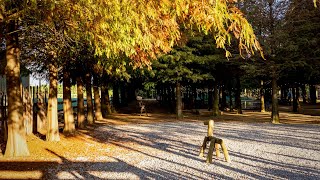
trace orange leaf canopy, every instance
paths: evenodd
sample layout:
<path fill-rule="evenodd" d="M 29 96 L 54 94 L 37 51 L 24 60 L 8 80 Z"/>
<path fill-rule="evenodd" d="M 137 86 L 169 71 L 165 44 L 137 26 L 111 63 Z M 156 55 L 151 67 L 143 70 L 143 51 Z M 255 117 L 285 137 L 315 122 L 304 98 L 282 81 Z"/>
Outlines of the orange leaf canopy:
<path fill-rule="evenodd" d="M 69 33 L 73 38 L 86 39 L 94 46 L 97 55 L 103 55 L 109 58 L 118 57 L 124 55 L 131 58 L 135 66 L 150 65 L 150 60 L 155 58 L 160 54 L 167 53 L 181 39 L 181 28 L 186 29 L 199 31 L 205 33 L 210 33 L 216 41 L 217 47 L 225 49 L 230 43 L 232 37 L 237 37 L 240 51 L 252 54 L 257 50 L 261 52 L 261 48 L 255 36 L 251 26 L 240 11 L 234 6 L 235 0 L 107 0 L 81 0 L 77 1 L 69 0 L 61 0 L 55 9 L 55 13 L 66 14 L 69 27 Z M 226 55 L 230 55 L 226 49 Z M 57 2 L 52 0 L 52 4 Z"/>

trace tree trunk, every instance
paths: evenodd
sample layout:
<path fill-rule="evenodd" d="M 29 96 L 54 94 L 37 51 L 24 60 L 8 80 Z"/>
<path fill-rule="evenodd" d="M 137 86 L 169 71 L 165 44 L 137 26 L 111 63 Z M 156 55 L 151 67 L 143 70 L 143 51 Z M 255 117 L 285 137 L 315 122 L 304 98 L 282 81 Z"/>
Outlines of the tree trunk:
<path fill-rule="evenodd" d="M 117 82 L 115 82 L 113 86 L 113 106 L 117 108 L 118 106 L 119 108 L 119 86 Z"/>
<path fill-rule="evenodd" d="M 283 103 L 287 101 L 287 96 L 286 98 L 287 92 L 287 88 L 285 87 L 281 87 L 281 100 Z"/>
<path fill-rule="evenodd" d="M 30 86 L 29 86 L 25 93 L 25 97 L 24 95 L 25 101 L 24 105 L 25 107 L 25 117 L 27 122 L 26 133 L 27 135 L 31 135 L 33 132 L 33 99 L 31 97 Z M 0 101 L 0 105 L 1 107 L 1 103 Z"/>
<path fill-rule="evenodd" d="M 214 84 L 213 94 L 214 92 L 213 97 L 213 116 L 218 116 L 219 114 L 219 97 L 218 84 L 216 81 Z"/>
<path fill-rule="evenodd" d="M 177 119 L 181 119 L 183 118 L 182 109 L 182 102 L 181 89 L 181 85 L 178 81 L 176 84 L 176 109 Z"/>
<path fill-rule="evenodd" d="M 83 83 L 82 78 L 78 76 L 77 79 L 77 119 L 78 127 L 80 128 L 84 128 L 85 126 L 85 120 L 84 105 L 83 88 Z"/>
<path fill-rule="evenodd" d="M 230 112 L 232 112 L 232 108 L 233 104 L 232 99 L 232 90 L 230 87 L 229 92 L 229 100 Z"/>
<path fill-rule="evenodd" d="M 112 114 L 112 112 L 110 100 L 108 89 L 108 86 L 105 84 L 104 83 L 101 87 L 101 91 L 102 107 L 102 114 L 103 118 L 107 118 L 107 114 L 108 115 Z"/>
<path fill-rule="evenodd" d="M 121 101 L 121 106 L 124 107 L 128 105 L 127 103 L 126 86 L 124 82 L 122 82 L 121 85 L 120 89 Z"/>
<path fill-rule="evenodd" d="M 296 90 L 296 98 L 297 110 L 301 109 L 300 108 L 300 101 L 299 103 L 300 94 L 299 87 L 297 87 Z"/>
<path fill-rule="evenodd" d="M 264 93 L 265 95 L 264 90 L 264 82 L 265 81 L 261 80 L 260 89 L 260 106 L 261 104 L 260 109 L 261 112 L 265 112 L 265 102 Z"/>
<path fill-rule="evenodd" d="M 40 89 L 38 89 L 37 96 L 37 100 L 36 107 L 37 111 L 35 115 L 37 123 L 36 122 L 37 132 L 44 135 L 44 131 L 45 133 L 47 130 L 47 118 L 45 114 L 45 109 L 44 104 L 43 95 Z"/>
<path fill-rule="evenodd" d="M 225 88 L 223 87 L 221 87 L 222 93 L 221 91 L 222 95 L 221 109 L 222 111 L 226 108 L 227 104 L 226 95 Z"/>
<path fill-rule="evenodd" d="M 94 116 L 93 111 L 92 94 L 91 77 L 91 76 L 88 72 L 86 75 L 86 89 L 87 105 L 87 120 L 88 124 L 94 124 Z"/>
<path fill-rule="evenodd" d="M 48 107 L 47 112 L 47 122 L 48 120 L 46 139 L 48 141 L 60 141 L 59 133 L 58 120 L 58 112 L 57 89 L 58 79 L 57 81 L 58 71 L 56 66 L 54 63 L 50 63 L 52 64 L 49 64 L 49 78 L 50 82 L 49 93 Z"/>
<path fill-rule="evenodd" d="M 213 102 L 214 98 L 213 96 L 214 90 L 213 89 L 213 85 L 210 83 L 208 87 L 208 111 L 210 111 L 211 110 L 213 106 Z"/>
<path fill-rule="evenodd" d="M 170 93 L 171 99 L 170 103 L 172 111 L 173 110 L 177 108 L 175 108 L 176 106 L 176 101 L 175 97 L 176 99 L 175 86 L 174 88 L 175 84 L 172 84 L 170 87 Z"/>
<path fill-rule="evenodd" d="M 199 107 L 197 100 L 198 102 L 197 97 L 197 91 L 195 85 L 196 84 L 193 84 L 192 89 L 192 99 L 193 107 L 194 109 L 198 109 L 199 108 L 198 105 Z"/>
<path fill-rule="evenodd" d="M 305 85 L 302 85 L 301 87 L 302 93 L 303 103 L 306 103 L 307 102 L 306 97 L 306 90 Z"/>
<path fill-rule="evenodd" d="M 128 99 L 127 103 L 130 102 L 131 102 L 136 99 L 135 94 L 135 87 L 133 83 L 128 83 L 127 99 Z"/>
<path fill-rule="evenodd" d="M 236 104 L 237 112 L 238 114 L 242 114 L 243 113 L 242 111 L 241 96 L 241 86 L 240 77 L 237 77 L 237 81 L 236 94 L 236 98 L 235 96 L 236 100 Z"/>
<path fill-rule="evenodd" d="M 8 104 L 8 137 L 6 146 L 5 157 L 24 156 L 28 156 L 29 152 L 28 147 L 26 141 L 26 134 L 24 126 L 23 111 L 23 104 L 21 94 L 20 83 L 20 51 L 18 43 L 18 33 L 13 33 L 17 29 L 16 26 L 15 21 L 11 21 L 8 25 L 8 31 L 12 34 L 7 34 L 5 38 L 6 38 L 6 58 L 7 64 L 6 69 Z"/>
<path fill-rule="evenodd" d="M 281 123 L 280 122 L 279 118 L 278 101 L 278 90 L 277 81 L 276 77 L 273 77 L 272 80 L 272 116 L 271 114 L 272 118 L 272 123 L 277 124 Z"/>
<path fill-rule="evenodd" d="M 296 88 L 292 88 L 293 102 L 293 112 L 298 112 L 297 98 L 296 95 Z"/>
<path fill-rule="evenodd" d="M 94 82 L 93 90 L 94 92 L 94 100 L 95 116 L 96 120 L 100 120 L 104 118 L 102 118 L 101 105 L 101 100 L 100 98 L 99 87 L 98 81 L 95 76 L 93 83 Z"/>
<path fill-rule="evenodd" d="M 310 92 L 310 103 L 312 104 L 316 104 L 317 99 L 316 94 L 316 89 L 315 85 L 311 85 L 309 86 Z"/>
<path fill-rule="evenodd" d="M 71 94 L 71 93 L 70 72 L 69 72 L 68 68 L 64 68 L 63 75 L 63 102 L 64 120 L 64 126 L 63 133 L 67 135 L 71 135 L 75 133 L 75 124 L 74 120 L 72 103 Z"/>

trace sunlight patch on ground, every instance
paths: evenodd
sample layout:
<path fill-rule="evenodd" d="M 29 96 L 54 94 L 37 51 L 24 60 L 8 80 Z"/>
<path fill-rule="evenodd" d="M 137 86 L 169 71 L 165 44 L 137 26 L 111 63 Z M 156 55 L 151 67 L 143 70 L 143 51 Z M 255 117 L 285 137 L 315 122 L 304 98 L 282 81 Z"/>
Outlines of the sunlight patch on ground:
<path fill-rule="evenodd" d="M 13 171 L 9 170 L 11 171 L 0 171 L 0 179 L 41 179 L 43 175 L 43 173 L 42 172 L 38 170 L 34 171 L 26 171 L 20 172 L 22 171 Z"/>
<path fill-rule="evenodd" d="M 58 179 L 86 179 L 76 171 L 66 172 L 68 171 L 62 171 L 57 174 Z"/>
<path fill-rule="evenodd" d="M 139 176 L 133 173 L 127 172 L 113 172 L 97 171 L 90 171 L 89 174 L 90 174 L 96 177 L 96 178 L 107 179 L 132 179 L 130 180 L 135 179 L 140 179 Z"/>

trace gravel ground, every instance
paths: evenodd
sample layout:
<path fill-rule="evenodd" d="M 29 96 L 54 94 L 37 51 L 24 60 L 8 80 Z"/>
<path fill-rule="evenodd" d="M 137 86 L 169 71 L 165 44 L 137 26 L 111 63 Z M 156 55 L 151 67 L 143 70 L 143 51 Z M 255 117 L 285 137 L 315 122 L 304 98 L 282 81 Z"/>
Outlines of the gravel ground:
<path fill-rule="evenodd" d="M 206 126 L 199 122 L 180 122 L 102 126 L 97 128 L 90 136 L 95 143 L 89 143 L 83 144 L 83 148 L 94 148 L 97 155 L 93 156 L 86 154 L 71 157 L 66 154 L 58 154 L 48 149 L 48 151 L 56 156 L 56 160 L 48 159 L 37 162 L 32 161 L 13 161 L 0 163 L 0 179 L 18 178 L 47 179 L 320 179 L 320 125 L 275 125 L 268 123 L 255 123 L 233 122 L 215 122 L 215 136 L 224 139 L 229 151 L 231 163 L 225 162 L 222 152 L 220 158 L 214 157 L 213 164 L 205 164 L 205 158 L 198 156 L 200 146 L 206 133 Z"/>
<path fill-rule="evenodd" d="M 320 179 L 320 125 L 274 125 L 266 123 L 215 122 L 215 135 L 224 139 L 228 148 L 232 163 L 228 163 L 223 160 L 223 153 L 218 160 L 215 156 L 213 164 L 205 164 L 205 158 L 198 157 L 200 146 L 206 133 L 206 127 L 201 123 L 179 122 L 172 123 L 144 124 L 113 126 L 105 126 L 98 128 L 93 136 L 98 140 L 105 140 L 105 136 L 109 136 L 108 143 L 112 143 L 118 145 L 118 149 L 112 150 L 118 152 L 113 156 L 101 156 L 96 158 L 94 163 L 86 162 L 85 157 L 80 157 L 67 166 L 61 165 L 51 171 L 60 172 L 55 174 L 57 178 L 82 178 L 97 179 L 101 178 L 114 179 Z M 106 155 L 111 150 L 106 150 Z"/>

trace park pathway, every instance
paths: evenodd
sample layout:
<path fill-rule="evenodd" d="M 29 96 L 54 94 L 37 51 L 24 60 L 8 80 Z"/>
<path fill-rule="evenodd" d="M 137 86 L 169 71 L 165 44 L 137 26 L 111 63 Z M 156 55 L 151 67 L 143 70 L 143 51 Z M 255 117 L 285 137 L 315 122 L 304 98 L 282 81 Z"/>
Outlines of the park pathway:
<path fill-rule="evenodd" d="M 198 157 L 199 147 L 206 132 L 206 127 L 200 122 L 175 122 L 144 124 L 110 125 L 104 125 L 96 128 L 93 134 L 87 134 L 85 138 L 89 138 L 93 143 L 88 142 L 83 144 L 83 148 L 90 148 L 96 151 L 94 157 L 89 157 L 84 154 L 72 157 L 67 154 L 60 154 L 54 151 L 54 146 L 45 150 L 55 156 L 55 160 L 27 161 L 0 161 L 0 179 L 13 178 L 72 179 L 188 179 L 314 179 L 320 179 L 320 126 L 312 124 L 305 125 L 299 124 L 289 124 L 275 125 L 268 123 L 254 123 L 225 121 L 215 123 L 215 135 L 224 139 L 228 147 L 232 163 L 224 162 L 223 155 L 218 159 L 214 157 L 213 164 L 205 164 L 205 158 Z M 104 147 L 96 143 L 104 144 Z"/>

